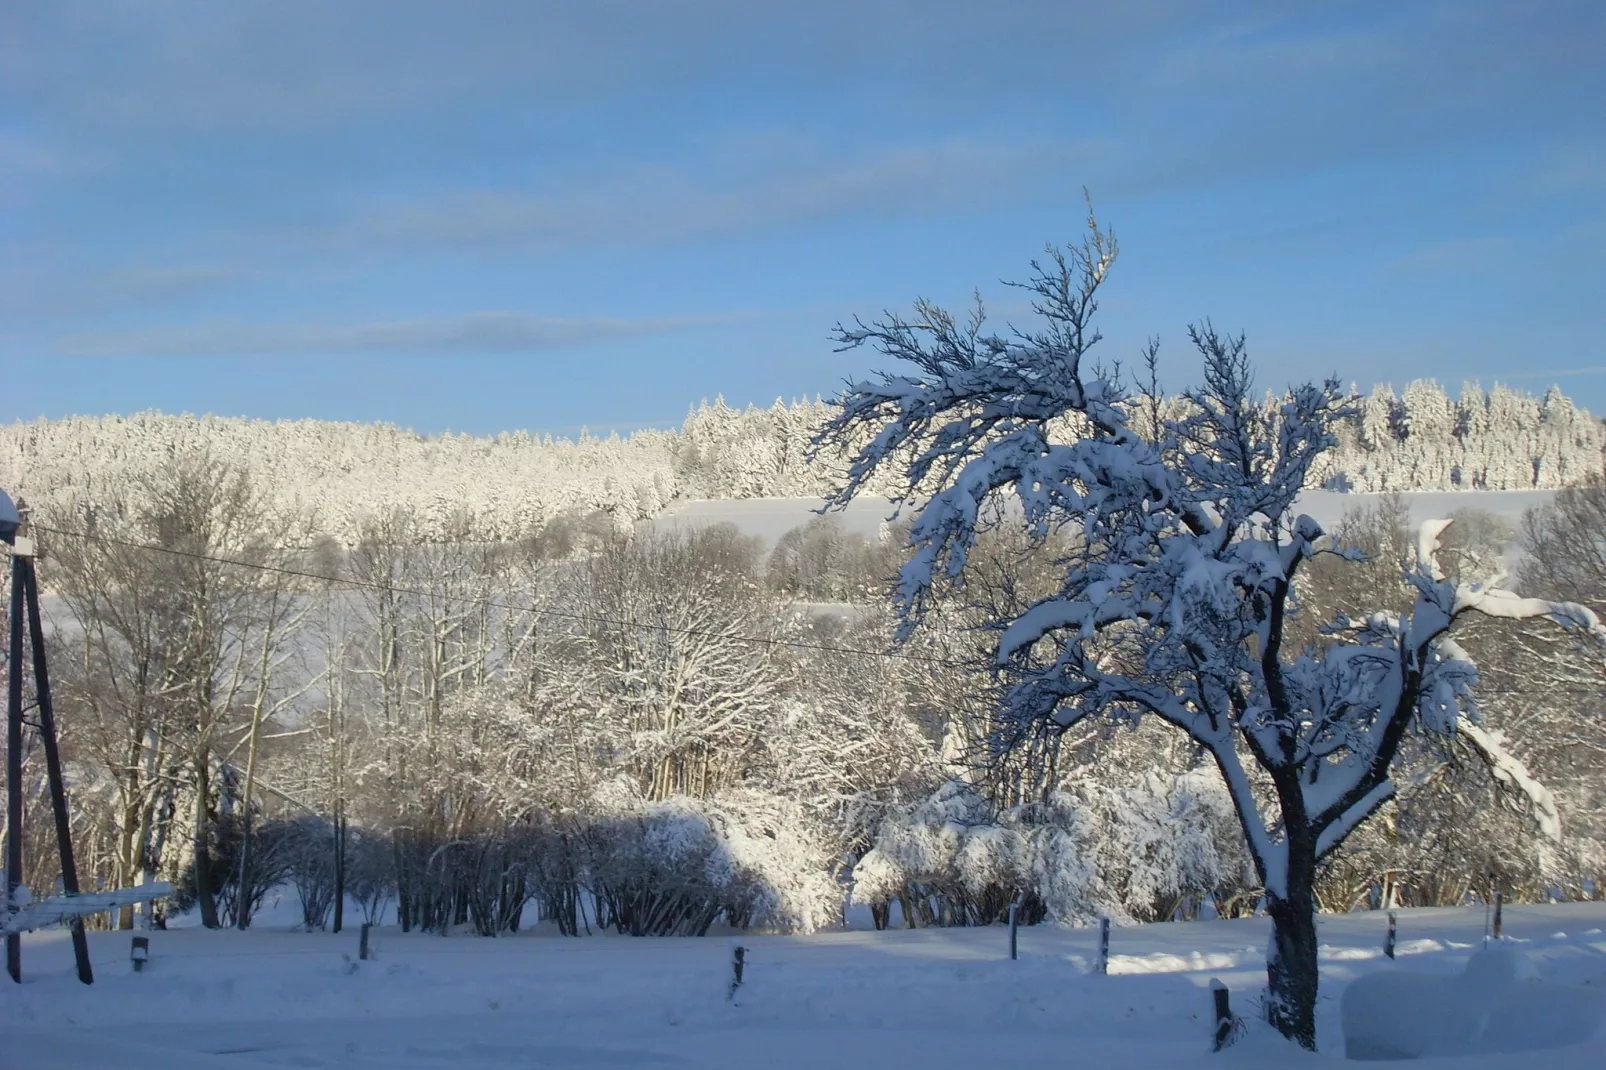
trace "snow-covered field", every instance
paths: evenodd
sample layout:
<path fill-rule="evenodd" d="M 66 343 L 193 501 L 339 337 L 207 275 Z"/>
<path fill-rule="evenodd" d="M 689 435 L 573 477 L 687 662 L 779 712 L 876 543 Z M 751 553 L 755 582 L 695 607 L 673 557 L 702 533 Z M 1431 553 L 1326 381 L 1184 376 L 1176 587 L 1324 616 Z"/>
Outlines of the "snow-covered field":
<path fill-rule="evenodd" d="M 756 1070 L 1118 1067 L 1313 1065 L 1342 1057 L 1338 1000 L 1351 980 L 1382 969 L 1456 974 L 1483 939 L 1485 912 L 1472 908 L 1401 911 L 1398 963 L 1382 958 L 1384 915 L 1365 913 L 1322 918 L 1321 1057 L 1303 1055 L 1254 1020 L 1268 928 L 1265 918 L 1115 929 L 1109 977 L 1092 975 L 1096 929 L 1023 928 L 1020 962 L 1008 961 L 1005 928 L 830 932 L 804 937 L 750 935 L 688 939 L 432 936 L 375 930 L 376 959 L 357 963 L 357 933 L 307 934 L 265 927 L 242 933 L 180 929 L 152 934 L 152 963 L 144 974 L 131 973 L 128 933 L 90 934 L 98 981 L 87 989 L 75 981 L 65 932 L 36 933 L 24 938 L 25 985 L 0 979 L 0 1066 L 8 1070 L 294 1066 L 384 1068 L 681 1067 Z M 1506 935 L 1549 984 L 1606 987 L 1606 903 L 1506 908 Z M 1606 1066 L 1606 1028 L 1586 1044 L 1555 1050 L 1432 1061 L 1438 1066 L 1565 1069 Z M 1248 1028 L 1241 1042 L 1220 1056 L 1209 1054 L 1211 977 L 1225 981 Z M 746 984 L 727 1000 L 732 948 L 747 946 Z"/>
<path fill-rule="evenodd" d="M 809 521 L 823 502 L 810 498 L 755 498 L 734 500 L 692 500 L 676 502 L 648 524 L 658 531 L 730 523 L 746 534 L 759 536 L 771 546 L 786 532 Z M 1550 501 L 1556 492 L 1536 489 L 1532 491 L 1459 491 L 1409 492 L 1401 495 L 1409 508 L 1413 523 L 1443 517 L 1465 507 L 1484 510 L 1517 523 L 1527 509 Z M 1330 530 L 1348 513 L 1376 506 L 1382 495 L 1314 490 L 1302 493 L 1299 506 Z M 869 496 L 855 500 L 836 515 L 845 531 L 873 538 L 892 509 L 887 499 Z"/>

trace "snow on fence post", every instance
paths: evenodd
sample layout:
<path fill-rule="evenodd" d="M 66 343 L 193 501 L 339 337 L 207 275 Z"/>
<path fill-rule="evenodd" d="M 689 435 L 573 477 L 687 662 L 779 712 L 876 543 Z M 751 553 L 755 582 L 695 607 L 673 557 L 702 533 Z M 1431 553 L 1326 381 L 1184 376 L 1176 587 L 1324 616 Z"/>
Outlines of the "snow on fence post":
<path fill-rule="evenodd" d="M 734 949 L 733 960 L 733 977 L 728 994 L 728 999 L 733 999 L 736 991 L 743 982 L 743 978 L 745 963 L 745 948 L 737 945 Z"/>
<path fill-rule="evenodd" d="M 1395 958 L 1396 950 L 1397 920 L 1396 913 L 1391 910 L 1388 914 L 1388 925 L 1384 953 L 1391 961 Z"/>
<path fill-rule="evenodd" d="M 359 960 L 368 960 L 370 957 L 370 923 L 365 922 L 361 924 L 360 932 L 359 955 Z"/>
<path fill-rule="evenodd" d="M 1107 975 L 1109 964 L 1109 949 L 1110 919 L 1106 916 L 1100 919 L 1100 941 L 1096 972 L 1101 975 Z"/>
<path fill-rule="evenodd" d="M 1502 937 L 1502 919 L 1503 893 L 1496 891 L 1495 896 L 1493 922 L 1493 938 L 1499 941 Z"/>
<path fill-rule="evenodd" d="M 1017 928 L 1020 900 L 1018 896 L 1010 905 L 1008 914 L 1009 934 L 1009 956 L 1012 961 L 1018 959 L 1017 948 Z"/>
<path fill-rule="evenodd" d="M 1215 1021 L 1213 1051 L 1221 1051 L 1229 1042 L 1233 1029 L 1233 1020 L 1230 1008 L 1228 987 L 1217 978 L 1212 978 L 1209 983 L 1212 996 Z"/>
<path fill-rule="evenodd" d="M 131 938 L 131 960 L 134 972 L 142 972 L 149 958 L 149 937 L 136 935 Z"/>

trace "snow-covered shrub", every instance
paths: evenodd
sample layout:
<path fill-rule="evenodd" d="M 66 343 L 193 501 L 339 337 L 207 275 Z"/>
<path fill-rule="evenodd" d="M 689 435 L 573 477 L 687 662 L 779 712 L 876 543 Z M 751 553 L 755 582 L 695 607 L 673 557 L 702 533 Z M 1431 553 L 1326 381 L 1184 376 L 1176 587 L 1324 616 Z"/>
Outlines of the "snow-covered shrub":
<path fill-rule="evenodd" d="M 1047 803 L 996 811 L 972 784 L 956 778 L 916 805 L 893 813 L 881 824 L 873 847 L 853 870 L 855 900 L 875 907 L 897 899 L 910 923 L 954 925 L 989 924 L 1004 919 L 1018 895 L 1021 900 L 1020 918 L 1029 923 L 1046 917 L 1065 923 L 1079 923 L 1098 916 L 1106 905 L 1101 897 L 1084 822 L 1067 797 L 1054 795 Z"/>
<path fill-rule="evenodd" d="M 380 919 L 386 905 L 395 895 L 396 885 L 393 849 L 387 836 L 365 830 L 349 830 L 347 850 L 346 891 L 359 904 L 365 923 L 376 924 Z"/>
<path fill-rule="evenodd" d="M 1006 905 L 1013 897 L 1014 872 L 1008 872 L 1003 883 L 985 881 L 979 873 L 967 881 L 960 856 L 968 854 L 970 863 L 981 862 L 997 876 L 1001 860 L 996 846 L 967 851 L 967 842 L 973 830 L 990 828 L 994 817 L 986 800 L 962 779 L 948 780 L 932 795 L 911 807 L 897 809 L 880 824 L 873 847 L 854 870 L 855 900 L 875 905 L 897 898 L 908 921 L 929 924 L 984 924 L 996 919 L 990 916 L 993 902 L 1001 897 Z"/>
<path fill-rule="evenodd" d="M 792 801 L 753 789 L 740 789 L 703 802 L 679 795 L 652 804 L 628 799 L 614 816 L 592 822 L 586 832 L 591 854 L 588 871 L 601 923 L 635 935 L 703 935 L 722 916 L 735 927 L 757 925 L 789 931 L 811 931 L 840 911 L 841 894 L 828 876 L 822 840 Z"/>
<path fill-rule="evenodd" d="M 303 926 L 309 932 L 326 928 L 336 895 L 335 851 L 336 847 L 334 826 L 319 818 L 302 818 L 286 824 L 286 850 L 288 875 L 296 890 L 302 911 Z"/>
<path fill-rule="evenodd" d="M 756 788 L 735 788 L 717 795 L 704 806 L 720 845 L 711 861 L 734 881 L 744 883 L 748 890 L 748 923 L 789 932 L 810 932 L 840 917 L 844 892 L 828 873 L 830 854 L 827 837 L 796 800 Z"/>
<path fill-rule="evenodd" d="M 899 900 L 907 918 L 929 924 L 985 924 L 1005 919 L 1010 903 L 1020 896 L 1023 920 L 1086 924 L 1102 915 L 1124 920 L 1161 920 L 1194 913 L 1207 897 L 1222 902 L 1245 891 L 1253 881 L 1230 800 L 1211 769 L 1168 775 L 1148 773 L 1126 786 L 1075 777 L 1043 801 L 996 811 L 973 785 L 961 779 L 950 780 L 927 800 L 889 816 L 853 872 L 855 901 L 875 906 Z"/>
<path fill-rule="evenodd" d="M 258 821 L 249 826 L 251 842 L 248 887 L 240 886 L 240 856 L 247 832 L 246 823 L 237 813 L 213 818 L 209 840 L 211 863 L 207 870 L 210 880 L 210 891 L 216 900 L 222 925 L 236 925 L 242 905 L 253 915 L 268 892 L 290 879 L 292 860 L 298 838 L 296 823 L 288 821 Z M 194 861 L 191 855 L 178 871 L 170 901 L 177 912 L 184 912 L 198 904 L 198 891 Z"/>
<path fill-rule="evenodd" d="M 1090 838 L 1095 850 L 1096 868 L 1121 916 L 1136 921 L 1168 920 L 1179 915 L 1191 917 L 1206 898 L 1222 904 L 1254 886 L 1253 875 L 1231 800 L 1214 769 L 1196 769 L 1174 774 L 1146 771 L 1134 783 L 1115 786 L 1097 779 L 1076 780 L 1069 790 L 1069 804 L 1083 813 L 1098 832 Z"/>

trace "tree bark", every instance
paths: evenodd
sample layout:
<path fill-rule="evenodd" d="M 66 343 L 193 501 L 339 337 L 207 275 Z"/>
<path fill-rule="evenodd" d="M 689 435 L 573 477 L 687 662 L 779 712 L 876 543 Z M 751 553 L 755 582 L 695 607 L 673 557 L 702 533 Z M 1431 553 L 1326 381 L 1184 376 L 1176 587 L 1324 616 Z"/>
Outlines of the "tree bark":
<path fill-rule="evenodd" d="M 1290 851 L 1288 862 L 1288 896 L 1267 894 L 1267 905 L 1273 928 L 1267 959 L 1269 997 L 1268 1020 L 1279 1032 L 1308 1050 L 1316 1050 L 1315 1011 L 1318 988 L 1318 950 L 1313 889 L 1316 869 L 1314 851 Z"/>
<path fill-rule="evenodd" d="M 337 809 L 334 824 L 334 871 L 335 882 L 332 932 L 339 933 L 343 929 L 343 911 L 346 881 L 346 824 L 343 805 L 337 801 Z"/>
<path fill-rule="evenodd" d="M 203 926 L 212 930 L 220 927 L 216 901 L 212 889 L 209 838 L 209 781 L 208 756 L 203 752 L 196 761 L 196 799 L 194 821 L 194 869 L 197 897 Z"/>

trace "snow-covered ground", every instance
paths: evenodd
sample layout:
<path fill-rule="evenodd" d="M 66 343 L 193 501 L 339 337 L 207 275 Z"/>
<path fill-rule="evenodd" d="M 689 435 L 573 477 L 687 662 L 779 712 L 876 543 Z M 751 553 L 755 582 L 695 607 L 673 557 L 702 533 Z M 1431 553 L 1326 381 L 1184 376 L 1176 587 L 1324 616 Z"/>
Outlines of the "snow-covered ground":
<path fill-rule="evenodd" d="M 1485 912 L 1476 908 L 1401 911 L 1398 963 L 1381 957 L 1385 916 L 1371 912 L 1321 919 L 1323 991 L 1319 1016 L 1322 1056 L 1301 1054 L 1254 1020 L 1268 929 L 1265 918 L 1115 929 L 1109 977 L 1091 974 L 1097 930 L 1038 927 L 1020 931 L 1021 961 L 1008 961 L 1005 928 L 829 932 L 806 937 L 745 935 L 699 939 L 563 938 L 541 933 L 502 939 L 403 935 L 391 927 L 375 931 L 373 961 L 357 962 L 357 933 L 307 934 L 263 927 L 244 933 L 185 929 L 152 933 L 152 965 L 141 975 L 130 972 L 128 933 L 90 934 L 98 981 L 87 989 L 76 982 L 64 931 L 26 936 L 22 987 L 0 978 L 0 1066 L 9 1070 L 295 1066 L 385 1068 L 675 1067 L 756 1070 L 1123 1067 L 1311 1065 L 1342 1057 L 1338 1002 L 1351 979 L 1382 969 L 1456 974 L 1483 939 Z M 1606 987 L 1606 903 L 1506 908 L 1506 935 L 1549 984 Z M 1431 1061 L 1442 1066 L 1568 1070 L 1606 1065 L 1606 1029 L 1587 1044 L 1557 1050 Z M 1243 1041 L 1219 1057 L 1209 1053 L 1211 977 L 1230 986 L 1235 1011 L 1249 1021 Z M 746 984 L 727 1000 L 732 948 L 747 946 Z"/>
<path fill-rule="evenodd" d="M 659 530 L 730 523 L 746 534 L 761 536 L 767 545 L 774 545 L 784 533 L 810 520 L 823 503 L 813 498 L 759 498 L 734 500 L 690 500 L 677 502 L 647 524 Z M 1519 523 L 1525 510 L 1552 500 L 1555 491 L 1514 491 L 1410 492 L 1402 495 L 1409 508 L 1413 522 L 1447 516 L 1461 508 L 1478 508 Z M 1348 512 L 1374 507 L 1381 495 L 1311 490 L 1301 495 L 1299 506 L 1330 530 Z M 846 531 L 874 538 L 892 509 L 886 498 L 868 496 L 854 501 L 836 515 Z"/>

